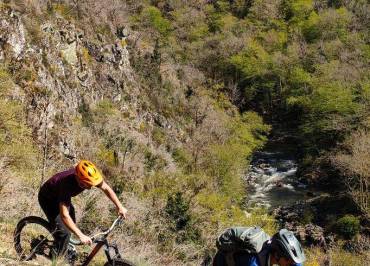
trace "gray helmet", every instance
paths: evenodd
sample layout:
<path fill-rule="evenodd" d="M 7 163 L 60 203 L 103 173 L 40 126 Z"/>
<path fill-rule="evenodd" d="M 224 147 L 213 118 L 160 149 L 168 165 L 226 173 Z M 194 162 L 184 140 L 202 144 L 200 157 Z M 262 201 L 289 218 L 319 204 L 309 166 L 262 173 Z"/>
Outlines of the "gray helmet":
<path fill-rule="evenodd" d="M 296 263 L 301 263 L 305 261 L 306 260 L 303 249 L 302 249 L 301 245 L 297 239 L 292 232 L 286 229 L 281 229 L 280 231 L 273 236 L 271 242 L 272 248 L 279 251 L 283 253 L 284 257 L 290 258 Z"/>

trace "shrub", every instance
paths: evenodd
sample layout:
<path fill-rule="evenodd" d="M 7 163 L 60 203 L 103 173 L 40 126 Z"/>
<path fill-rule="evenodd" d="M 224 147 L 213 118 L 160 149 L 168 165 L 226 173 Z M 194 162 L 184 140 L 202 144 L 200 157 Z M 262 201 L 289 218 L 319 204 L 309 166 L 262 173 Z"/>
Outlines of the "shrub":
<path fill-rule="evenodd" d="M 171 25 L 170 21 L 162 17 L 160 10 L 153 6 L 152 6 L 145 8 L 142 13 L 143 19 L 145 21 L 162 35 L 167 36 L 171 30 Z"/>
<path fill-rule="evenodd" d="M 149 172 L 161 170 L 166 166 L 166 161 L 160 155 L 152 153 L 148 148 L 144 153 L 144 158 L 145 158 L 144 162 L 146 170 Z"/>
<path fill-rule="evenodd" d="M 300 220 L 301 223 L 303 224 L 307 224 L 312 223 L 315 218 L 315 213 L 310 209 L 306 209 L 305 211 L 304 209 L 303 215 Z"/>
<path fill-rule="evenodd" d="M 166 138 L 165 134 L 162 129 L 161 129 L 157 127 L 156 126 L 153 130 L 152 135 L 153 141 L 157 143 L 159 145 L 165 144 L 166 140 Z"/>
<path fill-rule="evenodd" d="M 176 163 L 181 166 L 184 170 L 189 171 L 190 169 L 190 164 L 192 159 L 190 154 L 184 149 L 179 147 L 180 148 L 176 148 L 172 153 L 172 156 Z"/>
<path fill-rule="evenodd" d="M 359 233 L 360 229 L 360 223 L 358 218 L 352 215 L 345 215 L 345 216 L 339 219 L 336 223 L 336 229 L 337 233 L 347 239 L 351 239 Z"/>
<path fill-rule="evenodd" d="M 83 98 L 78 108 L 78 112 L 81 114 L 82 118 L 82 122 L 83 126 L 87 127 L 94 123 L 93 118 L 93 116 L 90 109 L 89 105 L 86 103 L 84 99 Z"/>
<path fill-rule="evenodd" d="M 165 211 L 169 216 L 175 223 L 175 226 L 176 230 L 181 230 L 185 228 L 189 222 L 190 220 L 190 216 L 188 212 L 189 210 L 189 203 L 186 202 L 183 197 L 181 192 L 176 192 L 175 194 L 171 195 L 168 196 Z"/>

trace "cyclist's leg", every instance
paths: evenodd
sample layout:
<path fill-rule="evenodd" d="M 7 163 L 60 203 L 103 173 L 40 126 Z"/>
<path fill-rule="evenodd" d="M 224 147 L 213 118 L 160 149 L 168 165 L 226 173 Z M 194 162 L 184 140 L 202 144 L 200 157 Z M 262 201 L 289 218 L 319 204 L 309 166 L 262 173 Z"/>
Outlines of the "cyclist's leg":
<path fill-rule="evenodd" d="M 46 198 L 39 192 L 38 198 L 39 204 L 41 208 L 45 214 L 49 222 L 52 226 L 53 227 L 55 227 L 55 219 L 56 217 L 59 213 L 59 207 L 57 203 L 54 203 L 50 202 L 50 200 Z"/>
<path fill-rule="evenodd" d="M 71 236 L 71 232 L 69 230 L 65 225 L 62 220 L 60 215 L 59 213 L 55 219 L 55 221 L 56 231 L 54 236 L 56 241 L 57 249 L 57 254 L 62 256 L 65 252 L 68 246 L 69 241 Z M 73 221 L 76 222 L 75 215 L 75 210 L 72 204 L 71 204 L 69 208 L 69 213 Z"/>
<path fill-rule="evenodd" d="M 49 255 L 53 256 L 57 256 L 59 254 L 58 250 L 59 250 L 58 246 L 59 246 L 56 232 L 57 230 L 55 220 L 59 212 L 59 208 L 57 204 L 53 204 L 39 192 L 38 198 L 39 204 L 41 208 L 45 214 L 49 223 L 53 229 L 52 232 L 53 230 L 54 245 L 56 246 L 52 253 Z"/>

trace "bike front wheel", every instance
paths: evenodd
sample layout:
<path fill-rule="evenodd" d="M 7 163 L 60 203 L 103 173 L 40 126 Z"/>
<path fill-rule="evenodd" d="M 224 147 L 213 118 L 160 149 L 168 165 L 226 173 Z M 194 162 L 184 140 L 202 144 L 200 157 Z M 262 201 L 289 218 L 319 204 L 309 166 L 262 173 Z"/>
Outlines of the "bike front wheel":
<path fill-rule="evenodd" d="M 39 255 L 47 257 L 52 258 L 54 251 L 53 246 L 54 244 L 53 229 L 49 223 L 45 220 L 39 217 L 33 216 L 29 216 L 20 220 L 17 225 L 13 235 L 14 239 L 14 246 L 20 260 L 30 260 L 35 258 Z"/>

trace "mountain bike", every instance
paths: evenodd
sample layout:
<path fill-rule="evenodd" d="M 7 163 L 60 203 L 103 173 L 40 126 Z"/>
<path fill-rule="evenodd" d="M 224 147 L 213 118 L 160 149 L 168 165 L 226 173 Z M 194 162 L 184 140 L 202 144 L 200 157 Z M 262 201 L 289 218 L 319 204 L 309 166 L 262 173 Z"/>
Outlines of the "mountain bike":
<path fill-rule="evenodd" d="M 14 232 L 14 247 L 20 259 L 26 261 L 34 259 L 38 256 L 43 256 L 49 259 L 54 260 L 56 257 L 55 241 L 53 236 L 55 230 L 48 221 L 36 216 L 28 216 L 19 221 Z M 107 230 L 91 236 L 92 241 L 95 245 L 92 250 L 82 262 L 80 266 L 87 266 L 103 246 L 107 260 L 104 266 L 134 266 L 134 264 L 128 260 L 124 259 L 119 252 L 118 247 L 114 244 L 110 244 L 107 239 L 108 236 L 118 224 L 122 223 L 122 217 L 118 217 Z M 76 245 L 82 245 L 82 243 L 71 238 L 68 245 L 67 254 L 68 260 L 71 265 L 75 265 L 77 258 Z"/>

